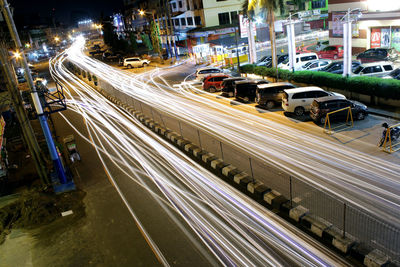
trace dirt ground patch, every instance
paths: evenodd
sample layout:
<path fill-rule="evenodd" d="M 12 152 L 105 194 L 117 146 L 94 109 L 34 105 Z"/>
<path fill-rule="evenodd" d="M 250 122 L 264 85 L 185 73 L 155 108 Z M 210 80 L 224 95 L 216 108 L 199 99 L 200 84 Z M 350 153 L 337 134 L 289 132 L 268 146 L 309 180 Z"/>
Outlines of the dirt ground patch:
<path fill-rule="evenodd" d="M 86 192 L 78 190 L 55 195 L 54 193 L 36 189 L 32 189 L 23 193 L 22 193 L 18 200 L 8 205 L 6 205 L 0 209 L 0 245 L 4 242 L 6 235 L 10 233 L 11 229 L 31 229 L 48 224 L 62 217 L 61 213 L 72 209 L 74 217 L 82 217 L 85 213 L 85 208 L 83 202 Z"/>

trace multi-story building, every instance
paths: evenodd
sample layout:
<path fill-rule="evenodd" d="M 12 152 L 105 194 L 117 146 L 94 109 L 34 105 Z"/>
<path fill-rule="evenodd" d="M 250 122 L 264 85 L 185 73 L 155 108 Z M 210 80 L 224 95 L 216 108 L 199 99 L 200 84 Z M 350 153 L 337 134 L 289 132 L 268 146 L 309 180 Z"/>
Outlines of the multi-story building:
<path fill-rule="evenodd" d="M 370 48 L 393 48 L 400 52 L 400 1 L 384 0 L 329 0 L 329 38 L 330 44 L 343 44 L 343 26 L 341 20 L 347 11 L 359 8 L 361 9 L 361 15 L 353 26 L 353 36 L 352 41 L 353 53 L 358 53 Z"/>

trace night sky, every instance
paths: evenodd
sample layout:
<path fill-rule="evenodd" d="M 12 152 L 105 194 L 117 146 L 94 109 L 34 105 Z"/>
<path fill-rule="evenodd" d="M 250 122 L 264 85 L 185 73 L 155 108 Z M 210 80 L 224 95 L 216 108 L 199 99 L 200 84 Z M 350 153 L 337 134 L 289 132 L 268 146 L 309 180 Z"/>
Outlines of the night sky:
<path fill-rule="evenodd" d="M 85 17 L 89 17 L 95 19 L 99 18 L 102 11 L 105 16 L 110 15 L 114 12 L 121 11 L 123 6 L 122 0 L 48 0 L 8 0 L 11 6 L 15 8 L 15 14 L 20 20 L 24 20 L 24 24 L 30 23 L 34 24 L 36 20 L 48 18 L 52 18 L 52 11 L 54 8 L 56 21 L 65 24 L 70 25 L 76 22 L 74 18 Z"/>

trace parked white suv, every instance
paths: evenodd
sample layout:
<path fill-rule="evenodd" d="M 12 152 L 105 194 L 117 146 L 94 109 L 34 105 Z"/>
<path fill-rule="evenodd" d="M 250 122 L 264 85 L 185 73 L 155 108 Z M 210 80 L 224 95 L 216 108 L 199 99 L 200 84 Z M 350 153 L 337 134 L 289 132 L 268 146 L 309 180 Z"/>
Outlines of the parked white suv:
<path fill-rule="evenodd" d="M 294 69 L 296 71 L 301 70 L 301 67 L 310 61 L 314 61 L 319 59 L 317 54 L 315 53 L 303 53 L 301 54 L 296 54 Z M 278 63 L 278 68 L 285 69 L 289 69 L 289 58 L 288 58 L 282 62 L 279 65 Z"/>
<path fill-rule="evenodd" d="M 384 61 L 380 62 L 376 62 L 365 64 L 363 64 L 356 68 L 353 73 L 354 76 L 367 76 L 382 77 L 387 75 L 394 70 L 394 67 L 392 62 Z"/>
<path fill-rule="evenodd" d="M 133 57 L 129 58 L 125 58 L 123 62 L 123 66 L 128 68 L 139 67 L 144 67 L 150 64 L 150 61 L 146 59 L 141 59 L 138 57 Z"/>
<path fill-rule="evenodd" d="M 331 96 L 338 96 L 344 99 L 346 98 L 344 95 L 332 92 L 328 92 L 318 87 L 300 87 L 302 88 L 289 89 L 285 89 L 282 99 L 282 107 L 286 112 L 293 113 L 298 116 L 302 116 L 306 112 L 310 111 L 311 105 L 314 99 L 322 97 Z"/>
<path fill-rule="evenodd" d="M 219 69 L 220 68 L 209 67 L 205 67 L 203 68 L 199 68 L 196 72 L 195 77 L 196 75 L 196 80 L 201 81 L 203 81 L 205 77 L 210 75 L 215 74 L 223 73 L 223 70 Z"/>

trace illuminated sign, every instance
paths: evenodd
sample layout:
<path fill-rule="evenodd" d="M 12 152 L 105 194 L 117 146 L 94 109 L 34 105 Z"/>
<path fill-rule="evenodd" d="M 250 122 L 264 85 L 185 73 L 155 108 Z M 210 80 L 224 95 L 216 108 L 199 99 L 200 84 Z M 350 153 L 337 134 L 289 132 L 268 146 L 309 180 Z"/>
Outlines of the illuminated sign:
<path fill-rule="evenodd" d="M 368 11 L 396 11 L 400 10 L 400 1 L 398 0 L 369 0 L 367 1 L 368 5 Z"/>

